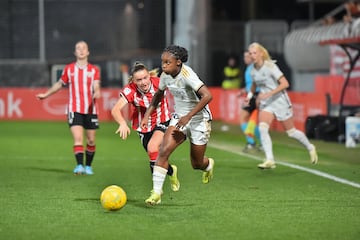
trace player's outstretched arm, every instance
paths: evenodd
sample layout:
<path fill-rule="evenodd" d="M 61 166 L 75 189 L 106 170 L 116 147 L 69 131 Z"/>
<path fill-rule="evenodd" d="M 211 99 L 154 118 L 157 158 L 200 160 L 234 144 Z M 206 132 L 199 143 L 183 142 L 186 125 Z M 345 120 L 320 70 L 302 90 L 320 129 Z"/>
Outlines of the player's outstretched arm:
<path fill-rule="evenodd" d="M 126 100 L 121 96 L 117 102 L 114 106 L 111 111 L 111 113 L 114 119 L 119 125 L 118 129 L 116 130 L 115 134 L 119 134 L 120 138 L 121 137 L 124 141 L 130 133 L 130 129 L 128 126 L 126 121 L 121 112 L 122 109 L 128 104 Z"/>
<path fill-rule="evenodd" d="M 62 81 L 60 80 L 55 83 L 54 83 L 52 87 L 47 90 L 48 91 L 44 93 L 40 93 L 35 96 L 40 100 L 44 99 L 55 93 L 61 89 L 62 87 Z"/>

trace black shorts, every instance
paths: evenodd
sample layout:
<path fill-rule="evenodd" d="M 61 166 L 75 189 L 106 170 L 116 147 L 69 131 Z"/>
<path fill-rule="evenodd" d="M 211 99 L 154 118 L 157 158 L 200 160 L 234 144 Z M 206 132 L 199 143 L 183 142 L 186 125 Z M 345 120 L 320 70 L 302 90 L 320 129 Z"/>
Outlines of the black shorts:
<path fill-rule="evenodd" d="M 140 138 L 142 144 L 145 150 L 147 151 L 147 146 L 152 136 L 155 131 L 160 131 L 164 133 L 168 127 L 170 122 L 170 119 L 169 121 L 162 123 L 161 123 L 154 128 L 151 132 L 146 133 L 138 132 L 138 134 Z"/>
<path fill-rule="evenodd" d="M 248 105 L 243 107 L 242 109 L 250 113 L 250 114 L 255 110 L 257 106 L 256 105 L 256 98 L 258 94 L 259 93 L 255 93 L 252 98 L 251 98 L 249 103 Z"/>
<path fill-rule="evenodd" d="M 75 112 L 71 112 L 69 113 L 68 114 L 68 123 L 70 127 L 75 126 L 81 126 L 85 129 L 98 129 L 99 127 L 99 123 L 97 114 L 82 114 Z"/>

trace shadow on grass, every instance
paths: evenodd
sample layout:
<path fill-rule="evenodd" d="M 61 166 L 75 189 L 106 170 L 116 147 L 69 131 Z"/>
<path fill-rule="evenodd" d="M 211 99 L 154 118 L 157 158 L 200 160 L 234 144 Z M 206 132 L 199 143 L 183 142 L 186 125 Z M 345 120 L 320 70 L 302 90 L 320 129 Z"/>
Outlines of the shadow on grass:
<path fill-rule="evenodd" d="M 63 169 L 49 168 L 33 167 L 26 167 L 26 169 L 39 171 L 50 172 L 64 173 L 68 173 L 71 172 L 67 169 Z"/>
<path fill-rule="evenodd" d="M 74 201 L 89 202 L 93 202 L 94 201 L 98 202 L 101 200 L 98 198 L 75 198 Z"/>

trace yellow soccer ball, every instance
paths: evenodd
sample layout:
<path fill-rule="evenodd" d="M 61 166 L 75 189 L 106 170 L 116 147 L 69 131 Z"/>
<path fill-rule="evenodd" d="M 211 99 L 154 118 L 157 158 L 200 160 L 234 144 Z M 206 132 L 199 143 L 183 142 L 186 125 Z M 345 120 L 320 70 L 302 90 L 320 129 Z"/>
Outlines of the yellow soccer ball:
<path fill-rule="evenodd" d="M 116 185 L 112 185 L 107 187 L 102 191 L 100 198 L 101 204 L 103 208 L 107 210 L 114 211 L 121 209 L 126 204 L 127 200 L 126 192 L 120 187 Z"/>

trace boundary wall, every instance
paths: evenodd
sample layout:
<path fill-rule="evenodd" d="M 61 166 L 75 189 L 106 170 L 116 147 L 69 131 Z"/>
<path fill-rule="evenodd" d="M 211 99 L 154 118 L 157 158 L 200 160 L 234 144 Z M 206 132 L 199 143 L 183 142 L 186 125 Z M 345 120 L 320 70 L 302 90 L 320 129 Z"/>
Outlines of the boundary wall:
<path fill-rule="evenodd" d="M 36 98 L 36 94 L 46 91 L 48 88 L 0 88 L 0 121 L 6 120 L 11 121 L 27 121 L 31 120 L 36 121 L 66 121 L 65 111 L 68 100 L 68 89 L 63 89 L 48 98 L 41 101 Z M 245 97 L 238 97 L 240 90 L 224 90 L 218 87 L 211 87 L 209 88 L 213 95 L 213 100 L 210 105 L 214 120 L 220 120 L 226 123 L 233 124 L 239 124 L 240 110 Z M 293 104 L 295 125 L 299 130 L 305 130 L 306 117 L 322 114 L 327 114 L 327 107 L 326 98 L 318 94 L 312 93 L 288 92 Z M 118 99 L 121 88 L 102 88 L 102 96 L 97 103 L 99 110 L 99 121 L 114 121 L 111 115 L 111 110 Z M 272 126 L 273 129 L 282 131 L 282 127 L 275 121 Z M 127 109 L 124 112 L 125 116 L 129 116 L 131 110 Z"/>

